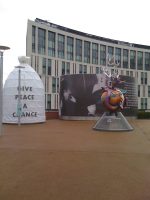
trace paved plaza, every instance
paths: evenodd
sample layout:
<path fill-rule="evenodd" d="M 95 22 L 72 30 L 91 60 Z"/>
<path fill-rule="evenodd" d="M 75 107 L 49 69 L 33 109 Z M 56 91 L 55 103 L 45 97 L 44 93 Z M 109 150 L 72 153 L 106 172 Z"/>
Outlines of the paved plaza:
<path fill-rule="evenodd" d="M 54 120 L 49 120 L 45 123 L 26 125 L 3 125 L 3 134 L 0 138 L 0 200 L 150 200 L 150 120 L 129 119 L 129 123 L 133 126 L 134 130 L 129 132 L 108 132 L 96 131 L 92 129 L 97 121 L 76 121 Z"/>

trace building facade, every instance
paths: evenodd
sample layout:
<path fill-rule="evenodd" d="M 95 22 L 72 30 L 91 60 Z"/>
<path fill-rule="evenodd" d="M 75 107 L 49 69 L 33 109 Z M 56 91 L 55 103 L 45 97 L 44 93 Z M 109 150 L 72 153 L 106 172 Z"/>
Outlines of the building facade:
<path fill-rule="evenodd" d="M 150 109 L 150 46 L 143 45 L 130 43 L 106 38 L 101 37 L 85 33 L 58 25 L 52 23 L 48 21 L 43 20 L 36 18 L 35 21 L 28 20 L 26 42 L 26 55 L 31 57 L 31 65 L 40 76 L 45 86 L 45 97 L 46 110 L 59 110 L 59 76 L 67 74 L 97 74 L 101 73 L 104 67 L 108 68 L 112 73 L 114 69 L 114 66 L 110 64 L 111 58 L 114 58 L 116 63 L 118 63 L 117 69 L 119 74 L 124 75 L 135 77 L 137 82 L 138 108 L 141 109 Z"/>

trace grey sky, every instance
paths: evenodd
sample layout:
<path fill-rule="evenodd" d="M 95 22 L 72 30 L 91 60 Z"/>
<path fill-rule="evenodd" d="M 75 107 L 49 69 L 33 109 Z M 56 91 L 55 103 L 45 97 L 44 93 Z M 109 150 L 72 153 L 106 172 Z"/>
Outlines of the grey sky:
<path fill-rule="evenodd" d="M 18 56 L 26 54 L 26 39 L 27 21 L 28 19 L 33 20 L 36 18 L 40 18 L 64 26 L 81 31 L 92 34 L 108 38 L 120 40 L 128 42 L 141 44 L 150 45 L 150 36 L 149 13 L 149 0 L 80 0 L 44 0 L 40 1 L 30 0 L 0 0 L 0 22 L 1 26 L 0 33 L 0 45 L 4 45 L 9 46 L 11 50 L 4 52 L 4 81 L 8 75 L 13 69 L 15 65 L 18 65 Z"/>

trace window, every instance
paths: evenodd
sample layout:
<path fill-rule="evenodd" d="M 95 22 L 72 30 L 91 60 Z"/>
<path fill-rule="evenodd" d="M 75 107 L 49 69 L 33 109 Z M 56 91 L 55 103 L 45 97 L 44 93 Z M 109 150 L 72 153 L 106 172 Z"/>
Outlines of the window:
<path fill-rule="evenodd" d="M 62 75 L 69 74 L 70 74 L 70 63 L 68 62 L 64 63 L 66 62 L 62 61 Z"/>
<path fill-rule="evenodd" d="M 150 97 L 150 86 L 148 86 L 148 97 Z"/>
<path fill-rule="evenodd" d="M 65 56 L 65 36 L 60 34 L 58 34 L 58 57 L 60 58 L 64 58 Z"/>
<path fill-rule="evenodd" d="M 138 97 L 140 97 L 140 85 L 138 85 Z"/>
<path fill-rule="evenodd" d="M 143 98 L 145 99 L 144 104 L 146 110 L 147 108 L 147 98 Z"/>
<path fill-rule="evenodd" d="M 86 41 L 84 41 L 84 62 L 86 63 L 90 63 L 90 42 Z"/>
<path fill-rule="evenodd" d="M 88 66 L 84 65 L 83 72 L 85 74 L 87 74 L 87 67 Z"/>
<path fill-rule="evenodd" d="M 32 26 L 32 52 L 35 53 L 35 48 L 36 50 L 35 46 L 36 36 L 36 27 L 34 26 Z"/>
<path fill-rule="evenodd" d="M 132 50 L 130 52 L 130 68 L 132 69 L 136 69 L 136 52 Z"/>
<path fill-rule="evenodd" d="M 137 69 L 139 70 L 143 70 L 143 52 L 139 52 L 138 50 L 137 57 Z"/>
<path fill-rule="evenodd" d="M 114 47 L 108 46 L 108 59 L 112 59 L 112 58 L 114 55 Z"/>
<path fill-rule="evenodd" d="M 65 73 L 65 62 L 63 60 L 62 65 L 62 75 L 66 74 Z"/>
<path fill-rule="evenodd" d="M 51 75 L 52 64 L 52 60 L 50 59 L 48 59 L 48 75 Z"/>
<path fill-rule="evenodd" d="M 80 64 L 79 67 L 79 74 L 87 74 L 87 66 L 85 65 Z"/>
<path fill-rule="evenodd" d="M 150 71 L 150 53 L 145 53 L 145 70 Z"/>
<path fill-rule="evenodd" d="M 75 49 L 76 53 L 75 51 L 76 57 L 76 61 L 80 61 L 81 63 L 82 59 L 82 40 L 76 39 L 76 48 Z"/>
<path fill-rule="evenodd" d="M 141 98 L 141 109 L 147 109 L 147 98 Z"/>
<path fill-rule="evenodd" d="M 108 46 L 108 52 L 109 56 L 113 57 L 114 53 L 114 47 Z"/>
<path fill-rule="evenodd" d="M 144 109 L 144 100 L 145 99 L 141 98 L 141 109 Z"/>
<path fill-rule="evenodd" d="M 94 43 L 92 43 L 92 64 L 98 64 L 98 44 Z"/>
<path fill-rule="evenodd" d="M 73 60 L 73 45 L 74 41 L 72 37 L 67 37 L 67 59 L 69 60 Z"/>
<path fill-rule="evenodd" d="M 122 66 L 121 65 L 121 49 L 119 48 L 115 48 L 115 63 L 118 63 L 118 67 Z"/>
<path fill-rule="evenodd" d="M 57 82 L 57 94 L 59 91 L 59 78 L 56 78 Z"/>
<path fill-rule="evenodd" d="M 98 67 L 96 67 L 96 74 L 99 74 L 100 72 L 100 68 Z"/>
<path fill-rule="evenodd" d="M 100 45 L 100 64 L 102 65 L 106 65 L 106 46 L 104 45 Z"/>
<path fill-rule="evenodd" d="M 146 73 L 142 72 L 141 73 L 141 84 L 145 84 L 146 86 L 147 82 L 147 73 L 145 72 Z"/>
<path fill-rule="evenodd" d="M 56 78 L 54 77 L 52 77 L 52 92 L 55 93 L 56 93 Z"/>
<path fill-rule="evenodd" d="M 141 84 L 144 84 L 144 72 L 141 72 Z"/>
<path fill-rule="evenodd" d="M 129 76 L 129 71 L 126 71 L 126 75 Z"/>
<path fill-rule="evenodd" d="M 123 68 L 128 68 L 128 55 L 129 53 L 127 49 L 123 49 Z"/>
<path fill-rule="evenodd" d="M 45 76 L 46 74 L 46 58 L 43 58 L 42 61 L 42 72 Z"/>
<path fill-rule="evenodd" d="M 133 77 L 133 71 L 130 71 L 130 76 Z"/>
<path fill-rule="evenodd" d="M 145 71 L 145 75 L 144 80 L 145 86 L 147 83 L 147 73 Z"/>
<path fill-rule="evenodd" d="M 41 54 L 45 54 L 46 44 L 45 46 L 46 40 L 46 30 L 39 28 L 38 29 L 38 53 Z"/>
<path fill-rule="evenodd" d="M 51 108 L 51 94 L 47 94 L 47 109 L 50 110 Z"/>
<path fill-rule="evenodd" d="M 55 33 L 54 32 L 48 31 L 48 55 L 54 57 L 55 55 Z"/>
<path fill-rule="evenodd" d="M 70 74 L 70 63 L 68 61 L 66 64 L 66 74 Z"/>

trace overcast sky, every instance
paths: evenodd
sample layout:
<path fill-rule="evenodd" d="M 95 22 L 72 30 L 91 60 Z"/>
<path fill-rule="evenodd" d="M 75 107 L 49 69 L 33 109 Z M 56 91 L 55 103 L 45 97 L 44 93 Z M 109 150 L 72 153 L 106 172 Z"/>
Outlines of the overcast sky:
<path fill-rule="evenodd" d="M 134 43 L 142 44 L 146 45 L 150 45 L 150 0 L 44 0 L 40 1 L 34 0 L 0 0 L 0 45 L 10 46 L 8 47 L 12 48 L 4 53 L 4 74 L 3 78 L 5 82 L 8 75 L 14 68 L 14 66 L 18 65 L 18 56 L 25 55 L 26 53 L 26 42 L 27 20 L 35 20 L 35 18 L 39 18 L 70 28 L 87 33 L 92 34 L 103 37 Z"/>

